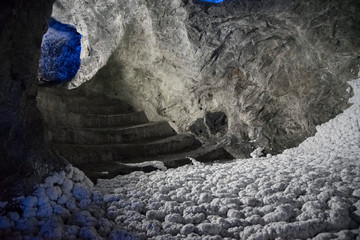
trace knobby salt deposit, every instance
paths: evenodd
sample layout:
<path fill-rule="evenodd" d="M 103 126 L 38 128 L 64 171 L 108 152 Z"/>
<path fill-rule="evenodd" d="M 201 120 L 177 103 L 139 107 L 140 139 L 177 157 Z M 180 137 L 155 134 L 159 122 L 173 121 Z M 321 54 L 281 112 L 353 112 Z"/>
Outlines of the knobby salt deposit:
<path fill-rule="evenodd" d="M 136 172 L 109 180 L 102 180 L 94 187 L 92 183 L 81 171 L 71 166 L 47 178 L 43 184 L 38 185 L 31 196 L 18 198 L 22 211 L 3 213 L 0 217 L 0 238 L 23 239 L 161 239 L 242 239 L 354 239 L 359 238 L 360 208 L 360 78 L 351 82 L 355 95 L 351 100 L 352 106 L 334 119 L 318 127 L 316 135 L 303 142 L 299 147 L 287 150 L 281 155 L 260 158 L 254 155 L 252 159 L 240 159 L 230 163 L 207 165 L 194 161 L 196 164 L 168 170 L 149 173 Z M 0 203 L 0 210 L 5 208 L 6 203 Z"/>

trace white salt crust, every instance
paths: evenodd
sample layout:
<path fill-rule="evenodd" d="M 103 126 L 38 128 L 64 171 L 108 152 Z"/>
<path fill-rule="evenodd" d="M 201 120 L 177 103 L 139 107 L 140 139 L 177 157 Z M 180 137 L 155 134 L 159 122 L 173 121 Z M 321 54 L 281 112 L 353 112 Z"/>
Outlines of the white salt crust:
<path fill-rule="evenodd" d="M 359 239 L 360 207 L 360 78 L 351 82 L 355 95 L 350 101 L 353 105 L 331 121 L 317 127 L 316 135 L 304 141 L 299 147 L 287 150 L 281 155 L 259 158 L 260 150 L 253 154 L 253 158 L 236 160 L 230 163 L 206 165 L 193 160 L 193 165 L 150 173 L 136 172 L 109 180 L 102 180 L 94 187 L 92 183 L 80 170 L 69 165 L 65 170 L 53 174 L 36 187 L 32 195 L 18 199 L 22 212 L 4 212 L 7 203 L 0 202 L 0 238 L 9 239 L 183 239 L 326 239 Z"/>

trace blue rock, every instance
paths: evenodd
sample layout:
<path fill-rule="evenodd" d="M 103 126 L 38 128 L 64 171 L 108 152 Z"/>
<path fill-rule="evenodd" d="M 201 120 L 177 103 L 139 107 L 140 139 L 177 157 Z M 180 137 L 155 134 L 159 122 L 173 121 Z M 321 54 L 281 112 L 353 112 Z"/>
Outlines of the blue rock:
<path fill-rule="evenodd" d="M 199 0 L 202 2 L 206 2 L 215 3 L 219 3 L 225 1 L 223 0 Z"/>
<path fill-rule="evenodd" d="M 81 38 L 81 34 L 77 32 L 76 28 L 70 25 L 61 23 L 53 18 L 50 18 L 48 25 L 48 32 L 43 36 L 41 48 L 41 54 L 39 64 L 39 76 L 41 81 L 46 82 L 53 82 L 57 83 L 69 81 L 74 78 L 80 66 Z"/>

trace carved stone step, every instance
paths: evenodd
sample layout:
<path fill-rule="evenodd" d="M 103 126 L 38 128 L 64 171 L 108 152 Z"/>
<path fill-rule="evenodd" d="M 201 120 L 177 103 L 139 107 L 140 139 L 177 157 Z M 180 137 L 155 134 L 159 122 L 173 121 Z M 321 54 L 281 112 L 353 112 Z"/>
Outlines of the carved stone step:
<path fill-rule="evenodd" d="M 99 128 L 120 127 L 124 127 L 128 126 L 137 125 L 149 122 L 148 119 L 143 111 L 134 112 L 123 114 L 110 114 L 106 115 L 92 114 L 84 114 L 68 113 L 53 115 L 51 121 L 49 124 L 52 128 L 60 126 L 74 127 L 93 128 Z"/>
<path fill-rule="evenodd" d="M 66 107 L 69 112 L 83 114 L 116 114 L 129 113 L 134 111 L 133 107 L 128 104 L 124 102 L 113 102 L 105 103 L 101 102 L 99 103 L 95 102 L 91 102 L 82 104 L 78 104 L 72 103 L 70 102 L 66 104 Z"/>
<path fill-rule="evenodd" d="M 60 143 L 87 144 L 87 145 L 94 144 L 104 144 L 127 143 L 137 142 L 146 140 L 151 139 L 155 139 L 164 138 L 172 136 L 176 134 L 175 130 L 166 122 L 151 122 L 128 127 L 108 128 L 81 128 L 61 127 L 57 127 L 50 129 L 49 133 L 49 137 L 52 142 L 56 143 Z"/>
<path fill-rule="evenodd" d="M 58 154 L 74 164 L 80 164 L 113 161 L 118 161 L 126 163 L 132 162 L 136 159 L 153 156 L 156 156 L 164 154 L 174 153 L 187 150 L 192 150 L 200 145 L 193 135 L 187 134 L 179 134 L 161 140 L 138 143 L 126 144 L 114 144 L 98 145 L 64 144 L 53 144 L 54 149 Z"/>

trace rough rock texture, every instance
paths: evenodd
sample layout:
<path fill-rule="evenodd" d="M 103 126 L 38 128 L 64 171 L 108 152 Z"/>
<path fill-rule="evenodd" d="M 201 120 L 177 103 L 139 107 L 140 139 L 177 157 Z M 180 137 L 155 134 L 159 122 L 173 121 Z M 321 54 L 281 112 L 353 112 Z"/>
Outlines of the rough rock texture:
<path fill-rule="evenodd" d="M 226 133 L 227 131 L 227 119 L 226 115 L 222 112 L 207 112 L 205 115 L 205 120 L 204 118 L 200 118 L 195 121 L 188 129 L 193 133 L 198 136 L 205 138 L 208 138 L 210 134 L 216 134 L 217 136 L 221 136 L 221 135 Z"/>
<path fill-rule="evenodd" d="M 208 126 L 211 133 L 214 134 L 221 132 L 226 132 L 227 130 L 227 119 L 226 115 L 222 112 L 216 112 L 210 113 L 212 112 L 207 112 L 205 115 L 205 122 L 207 126 Z"/>
<path fill-rule="evenodd" d="M 138 0 L 134 1 L 114 1 L 104 4 L 89 2 L 85 3 L 60 0 L 54 8 L 54 16 L 66 23 L 74 24 L 83 36 L 82 66 L 77 77 L 73 82 L 76 86 L 92 77 L 97 69 L 105 64 L 107 57 L 112 53 L 107 63 L 85 88 L 105 93 L 110 96 L 124 99 L 139 109 L 144 109 L 151 120 L 167 119 L 178 131 L 186 131 L 197 119 L 205 117 L 206 112 L 224 112 L 228 119 L 228 133 L 224 135 L 210 136 L 217 141 L 237 145 L 251 142 L 254 147 L 263 147 L 268 152 L 278 152 L 296 145 L 315 132 L 315 126 L 332 118 L 348 106 L 346 101 L 352 93 L 345 80 L 354 77 L 360 60 L 360 3 L 354 0 L 342 1 L 308 1 L 298 0 L 250 1 L 246 0 L 228 1 L 217 4 L 197 4 L 189 0 L 155 1 Z"/>
<path fill-rule="evenodd" d="M 0 190 L 0 200 L 17 193 L 24 193 L 32 189 L 33 184 L 40 180 L 43 175 L 50 172 L 57 163 L 59 165 L 57 158 L 48 152 L 43 137 L 43 124 L 40 113 L 36 106 L 36 98 L 37 88 L 35 84 L 37 77 L 37 72 L 39 59 L 41 40 L 47 28 L 47 22 L 50 16 L 51 12 L 52 1 L 43 0 L 35 1 L 17 0 L 19 1 L 1 1 L 0 6 L 0 60 L 1 64 L 0 73 Z"/>
<path fill-rule="evenodd" d="M 148 173 L 137 171 L 127 175 L 99 181 L 95 186 L 83 172 L 69 164 L 63 170 L 50 174 L 42 183 L 37 185 L 32 193 L 18 198 L 20 209 L 8 211 L 6 202 L 0 202 L 0 239 L 101 239 L 128 240 L 143 239 L 190 240 L 281 239 L 359 239 L 360 231 L 360 164 L 359 160 L 360 144 L 360 71 L 358 78 L 350 82 L 355 95 L 349 100 L 353 105 L 330 121 L 317 127 L 317 132 L 314 137 L 309 137 L 296 148 L 288 149 L 279 155 L 253 159 L 238 159 L 226 163 L 204 164 L 191 158 L 192 163 L 180 168 L 157 171 Z"/>
<path fill-rule="evenodd" d="M 121 7 L 120 1 L 113 0 L 109 1 L 97 1 L 93 0 L 89 1 L 72 1 L 55 1 L 53 9 L 52 16 L 61 22 L 71 24 L 76 26 L 78 32 L 82 34 L 81 45 L 81 65 L 77 74 L 70 84 L 70 88 L 74 88 L 91 79 L 101 67 L 105 65 L 110 55 L 118 44 L 123 34 L 123 16 L 126 12 Z"/>
<path fill-rule="evenodd" d="M 62 24 L 62 23 L 51 17 L 48 24 L 49 28 L 43 38 L 41 46 L 41 56 L 39 62 L 39 77 L 42 81 L 49 82 L 56 82 L 58 83 L 70 80 L 74 78 L 80 66 L 81 36 L 72 25 Z"/>
<path fill-rule="evenodd" d="M 359 239 L 360 225 L 358 216 L 360 207 L 360 164 L 359 160 L 360 144 L 360 72 L 358 79 L 351 81 L 354 91 L 354 97 L 350 99 L 352 106 L 331 120 L 317 127 L 317 132 L 314 137 L 310 137 L 295 148 L 285 150 L 282 154 L 254 159 L 240 159 L 225 163 L 206 165 L 199 163 L 179 168 L 145 174 L 138 172 L 108 180 L 100 180 L 94 188 L 112 196 L 107 199 L 118 197 L 119 201 L 108 203 L 107 216 L 125 229 L 138 234 L 144 239 L 190 239 L 194 240 L 213 239 L 255 239 L 259 240 L 292 239 Z"/>

